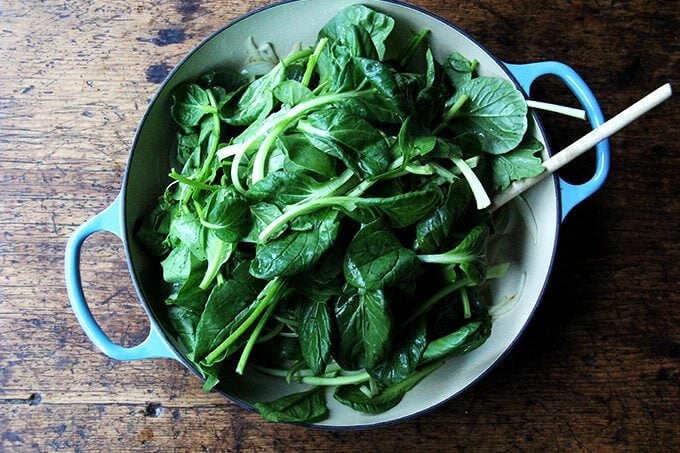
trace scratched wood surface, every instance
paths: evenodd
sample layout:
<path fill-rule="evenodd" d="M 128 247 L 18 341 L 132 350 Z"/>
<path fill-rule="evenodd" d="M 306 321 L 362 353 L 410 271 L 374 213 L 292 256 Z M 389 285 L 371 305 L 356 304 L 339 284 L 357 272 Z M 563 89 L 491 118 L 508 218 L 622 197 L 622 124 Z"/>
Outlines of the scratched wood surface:
<path fill-rule="evenodd" d="M 0 450 L 314 450 L 479 449 L 680 451 L 680 228 L 678 126 L 680 106 L 676 98 L 612 139 L 612 175 L 604 189 L 574 211 L 563 227 L 551 283 L 533 322 L 509 357 L 480 383 L 454 401 L 414 421 L 370 432 L 331 432 L 269 424 L 219 396 L 200 392 L 200 382 L 179 364 L 168 360 L 122 363 L 107 359 L 86 339 L 69 308 L 63 281 L 63 255 L 66 238 L 77 226 L 112 202 L 119 188 L 133 134 L 150 97 L 180 58 L 220 25 L 268 1 L 185 1 L 181 0 L 35 1 L 0 0 L 0 437 Z M 680 57 L 680 16 L 676 5 L 666 1 L 461 1 L 419 0 L 414 2 L 460 25 L 501 58 L 515 63 L 557 59 L 573 66 L 587 79 L 609 117 L 666 81 L 677 82 Z M 121 245 L 113 236 L 102 234 L 87 240 L 82 258 L 85 291 L 100 322 L 115 341 L 131 346 L 144 338 L 148 326 L 129 279 Z M 553 143 L 558 148 L 586 130 L 574 121 L 542 115 Z M 574 104 L 566 89 L 552 79 L 538 82 L 534 98 Z M 592 162 L 584 158 L 568 172 L 572 180 L 584 180 L 592 171 Z"/>

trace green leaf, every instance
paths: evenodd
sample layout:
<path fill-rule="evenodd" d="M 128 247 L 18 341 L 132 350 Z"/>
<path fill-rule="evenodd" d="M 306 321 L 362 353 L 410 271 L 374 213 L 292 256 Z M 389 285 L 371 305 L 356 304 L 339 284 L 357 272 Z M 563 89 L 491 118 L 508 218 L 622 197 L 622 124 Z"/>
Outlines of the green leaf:
<path fill-rule="evenodd" d="M 228 124 L 236 126 L 247 126 L 259 119 L 265 117 L 270 114 L 274 106 L 274 95 L 273 91 L 275 87 L 284 81 L 284 71 L 282 65 L 278 64 L 267 74 L 251 82 L 240 97 L 236 103 L 232 102 L 228 102 L 221 107 L 219 112 L 222 120 Z"/>
<path fill-rule="evenodd" d="M 468 342 L 473 336 L 482 326 L 482 322 L 471 322 L 452 333 L 443 337 L 434 340 L 430 342 L 424 352 L 422 357 L 424 361 L 431 361 L 455 355 L 461 355 L 467 350 L 465 347 Z"/>
<path fill-rule="evenodd" d="M 523 95 L 508 81 L 492 77 L 478 77 L 462 85 L 456 94 L 454 102 L 464 95 L 470 97 L 452 121 L 451 125 L 462 132 L 472 132 L 476 135 L 484 152 L 492 154 L 503 154 L 515 148 L 522 140 L 527 128 L 527 106 Z"/>
<path fill-rule="evenodd" d="M 364 29 L 370 35 L 376 50 L 380 59 L 384 58 L 386 49 L 385 42 L 394 28 L 394 20 L 388 16 L 374 11 L 362 5 L 353 5 L 344 9 L 335 16 L 323 27 L 319 33 L 319 37 L 326 37 L 332 40 L 336 40 L 341 42 L 346 41 L 347 30 L 351 30 L 351 25 Z"/>
<path fill-rule="evenodd" d="M 196 149 L 200 147 L 199 138 L 198 134 L 194 133 L 188 134 L 178 134 L 177 143 L 177 162 L 182 166 L 184 166 Z"/>
<path fill-rule="evenodd" d="M 391 339 L 392 350 L 386 355 L 382 361 L 367 366 L 367 370 L 372 377 L 376 379 L 384 386 L 390 386 L 403 381 L 416 369 L 427 346 L 426 327 L 425 322 L 422 321 L 417 323 L 405 332 L 399 332 L 398 336 Z"/>
<path fill-rule="evenodd" d="M 426 377 L 440 367 L 441 363 L 436 363 L 414 373 L 406 379 L 397 384 L 383 390 L 378 394 L 373 396 L 369 396 L 362 392 L 360 386 L 356 385 L 339 386 L 334 393 L 334 398 L 341 403 L 355 410 L 366 413 L 372 414 L 376 414 L 384 412 L 394 407 L 401 401 L 405 394 Z"/>
<path fill-rule="evenodd" d="M 257 244 L 256 256 L 251 265 L 250 272 L 255 277 L 268 280 L 278 276 L 292 276 L 310 269 L 330 247 L 333 243 L 337 235 L 339 226 L 337 220 L 337 212 L 330 210 L 324 210 L 305 216 L 314 227 L 305 231 L 288 231 L 278 238 L 263 244 Z"/>
<path fill-rule="evenodd" d="M 432 185 L 420 190 L 384 198 L 355 198 L 343 204 L 338 205 L 347 215 L 360 222 L 365 224 L 373 222 L 382 216 L 386 217 L 392 227 L 397 228 L 404 228 L 417 222 L 431 212 L 443 199 L 442 191 L 436 186 Z"/>
<path fill-rule="evenodd" d="M 364 323 L 364 314 L 361 308 L 361 299 L 358 293 L 350 288 L 346 288 L 341 296 L 336 299 L 334 309 L 335 319 L 335 323 L 337 327 L 337 342 L 334 346 L 333 351 L 333 356 L 339 365 L 346 370 L 359 370 L 365 367 L 365 346 L 363 337 Z"/>
<path fill-rule="evenodd" d="M 275 422 L 300 422 L 313 423 L 325 420 L 328 416 L 328 411 L 325 400 L 323 387 L 310 390 L 285 396 L 273 401 L 261 403 L 256 403 L 255 406 L 263 417 L 267 420 Z"/>
<path fill-rule="evenodd" d="M 365 354 L 365 368 L 371 368 L 375 366 L 383 360 L 390 346 L 392 323 L 387 304 L 384 292 L 380 290 L 372 291 L 360 291 L 360 301 L 363 318 L 363 327 L 362 331 Z"/>
<path fill-rule="evenodd" d="M 354 57 L 350 66 L 354 73 L 353 80 L 360 80 L 362 85 L 367 81 L 372 89 L 363 96 L 358 96 L 347 101 L 345 106 L 360 116 L 370 121 L 399 124 L 406 118 L 406 98 L 399 85 L 394 73 L 387 65 L 371 59 Z"/>
<path fill-rule="evenodd" d="M 204 289 L 207 288 L 219 272 L 220 268 L 230 259 L 232 253 L 235 248 L 235 244 L 230 242 L 223 241 L 213 230 L 207 229 L 205 231 L 205 243 L 206 257 L 208 262 L 208 266 L 205 274 L 199 286 Z"/>
<path fill-rule="evenodd" d="M 341 109 L 326 109 L 312 114 L 298 124 L 298 128 L 304 133 L 315 147 L 325 153 L 341 160 L 356 174 L 362 176 L 376 176 L 386 171 L 389 165 L 389 152 L 388 145 L 381 133 L 369 123 L 360 117 Z"/>
<path fill-rule="evenodd" d="M 383 221 L 379 220 L 363 227 L 355 236 L 348 248 L 344 263 L 344 273 L 348 282 L 358 288 L 368 290 L 381 289 L 394 283 L 407 276 L 413 275 L 418 270 L 418 259 L 413 251 L 404 248 Z"/>
<path fill-rule="evenodd" d="M 175 121 L 182 127 L 189 128 L 197 126 L 205 114 L 216 113 L 215 107 L 211 105 L 207 91 L 195 84 L 186 84 L 175 89 L 172 95 L 173 99 L 173 103 L 171 107 L 171 114 Z"/>
<path fill-rule="evenodd" d="M 247 261 L 234 271 L 232 279 L 214 287 L 209 297 L 196 329 L 196 347 L 192 360 L 198 362 L 227 338 L 252 309 L 251 305 L 263 287 L 263 283 L 252 277 L 247 273 L 248 265 Z"/>
<path fill-rule="evenodd" d="M 454 52 L 448 57 L 444 67 L 446 74 L 453 85 L 458 88 L 471 80 L 473 75 L 474 67 L 473 62 L 469 60 L 458 52 Z"/>
<path fill-rule="evenodd" d="M 542 157 L 535 155 L 543 150 L 543 145 L 537 140 L 532 137 L 526 137 L 517 148 L 507 153 L 495 156 L 491 160 L 491 164 L 494 188 L 499 191 L 503 191 L 507 189 L 512 182 L 536 176 L 542 173 L 545 169 L 542 165 Z"/>
<path fill-rule="evenodd" d="M 254 243 L 258 242 L 258 236 L 266 226 L 282 215 L 282 213 L 276 205 L 268 203 L 258 203 L 250 205 L 251 216 L 253 221 L 253 225 L 249 233 L 243 240 L 245 242 L 250 242 Z"/>
<path fill-rule="evenodd" d="M 170 306 L 167 312 L 170 323 L 174 331 L 175 332 L 190 354 L 194 351 L 196 338 L 195 330 L 201 315 L 188 308 L 181 306 Z"/>
<path fill-rule="evenodd" d="M 209 292 L 201 288 L 199 285 L 203 277 L 204 273 L 200 268 L 191 273 L 188 279 L 179 285 L 175 292 L 166 299 L 166 304 L 176 305 L 194 311 L 199 314 L 203 312 L 209 293 Z"/>
<path fill-rule="evenodd" d="M 230 93 L 235 92 L 245 85 L 246 85 L 247 80 L 244 76 L 237 72 L 228 70 L 221 70 L 217 71 L 213 70 L 206 73 L 199 77 L 198 82 L 205 88 L 212 88 L 217 87 L 222 88 L 225 92 Z"/>
<path fill-rule="evenodd" d="M 418 255 L 419 260 L 426 263 L 453 264 L 457 264 L 469 279 L 476 285 L 481 284 L 486 278 L 487 263 L 486 258 L 487 244 L 490 232 L 488 226 L 481 224 L 473 228 L 455 248 L 445 253 L 433 255 Z"/>
<path fill-rule="evenodd" d="M 284 169 L 268 174 L 266 177 L 250 187 L 246 195 L 251 199 L 258 202 L 266 202 L 275 203 L 281 206 L 291 205 L 302 202 L 310 198 L 322 186 L 315 179 L 308 175 L 302 170 L 287 171 Z"/>
<path fill-rule="evenodd" d="M 205 261 L 206 257 L 204 245 L 204 231 L 199 219 L 196 215 L 190 212 L 186 212 L 178 209 L 171 221 L 169 229 L 168 242 L 174 247 L 183 246 L 189 249 L 198 260 Z"/>
<path fill-rule="evenodd" d="M 247 235 L 251 229 L 252 225 L 251 213 L 247 202 L 241 198 L 235 196 L 234 191 L 224 190 L 219 190 L 209 195 L 205 202 L 204 213 L 205 218 L 203 224 L 213 232 L 217 237 L 226 242 L 234 243 L 239 241 Z"/>
<path fill-rule="evenodd" d="M 186 247 L 175 247 L 170 253 L 161 263 L 163 270 L 163 278 L 166 282 L 175 283 L 183 283 L 189 279 L 193 271 L 199 267 L 201 263 L 194 256 Z"/>
<path fill-rule="evenodd" d="M 434 253 L 441 249 L 448 241 L 453 229 L 466 212 L 472 198 L 471 192 L 467 183 L 464 179 L 457 179 L 450 185 L 445 202 L 437 209 L 418 223 L 416 227 L 416 238 L 414 242 L 414 249 L 424 253 Z"/>
<path fill-rule="evenodd" d="M 294 133 L 280 136 L 277 141 L 277 146 L 283 151 L 290 161 L 304 169 L 308 170 L 327 178 L 334 178 L 337 174 L 337 160 L 330 156 L 320 151 L 312 145 L 309 139 L 303 133 Z"/>
<path fill-rule="evenodd" d="M 285 80 L 273 89 L 273 93 L 276 98 L 284 104 L 287 104 L 293 106 L 305 101 L 312 99 L 314 96 L 311 90 L 295 80 Z"/>
<path fill-rule="evenodd" d="M 300 326 L 298 332 L 301 349 L 302 354 L 306 363 L 315 375 L 322 374 L 326 367 L 331 355 L 332 341 L 332 325 L 330 309 L 326 301 L 315 301 L 311 300 L 304 303 L 300 312 L 299 321 Z"/>

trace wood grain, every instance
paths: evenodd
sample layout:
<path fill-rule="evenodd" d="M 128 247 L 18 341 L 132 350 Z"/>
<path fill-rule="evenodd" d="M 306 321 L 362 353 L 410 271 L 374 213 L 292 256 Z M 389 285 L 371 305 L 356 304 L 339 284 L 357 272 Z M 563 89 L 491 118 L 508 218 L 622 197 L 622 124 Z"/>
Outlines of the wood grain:
<path fill-rule="evenodd" d="M 200 382 L 179 364 L 165 360 L 123 363 L 106 359 L 85 337 L 70 311 L 63 282 L 63 253 L 67 236 L 81 223 L 110 204 L 118 192 L 134 130 L 157 86 L 182 56 L 222 24 L 268 1 L 45 1 L 28 3 L 6 0 L 0 6 L 0 249 L 0 450 L 299 450 L 344 451 L 360 449 L 585 450 L 679 451 L 680 441 L 676 420 L 680 419 L 680 187 L 677 130 L 680 108 L 676 98 L 614 137 L 611 177 L 604 189 L 572 213 L 563 227 L 551 282 L 536 316 L 515 349 L 502 364 L 465 395 L 416 420 L 369 432 L 330 432 L 270 424 L 218 396 L 200 392 Z M 680 14 L 671 1 L 459 1 L 420 0 L 412 2 L 458 24 L 505 61 L 526 62 L 554 59 L 570 64 L 586 78 L 609 116 L 668 80 L 676 85 L 680 58 Z M 145 337 L 147 324 L 130 282 L 119 241 L 111 235 L 98 235 L 88 240 L 82 256 L 85 290 L 102 325 L 115 341 L 132 346 Z M 586 131 L 578 122 L 543 114 L 554 148 L 561 148 Z M 534 99 L 576 104 L 561 84 L 547 78 L 536 84 Z M 591 174 L 592 161 L 585 158 L 564 173 L 577 182 Z"/>

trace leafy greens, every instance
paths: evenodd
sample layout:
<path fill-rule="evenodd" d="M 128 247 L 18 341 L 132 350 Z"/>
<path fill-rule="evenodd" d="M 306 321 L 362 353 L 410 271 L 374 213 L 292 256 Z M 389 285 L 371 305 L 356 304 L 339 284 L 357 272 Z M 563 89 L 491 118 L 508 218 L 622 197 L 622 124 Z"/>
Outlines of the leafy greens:
<path fill-rule="evenodd" d="M 315 47 L 296 51 L 279 61 L 269 51 L 266 61 L 269 72 L 250 79 L 230 70 L 213 71 L 175 89 L 170 113 L 177 124 L 177 146 L 171 183 L 153 211 L 140 224 L 136 236 L 162 268 L 169 325 L 181 342 L 186 356 L 204 377 L 206 391 L 228 378 L 232 358 L 238 358 L 237 373 L 263 372 L 309 385 L 313 388 L 255 405 L 265 419 L 275 421 L 318 422 L 328 417 L 325 386 L 336 386 L 333 397 L 351 409 L 377 414 L 395 406 L 411 388 L 439 367 L 442 359 L 470 352 L 481 345 L 492 331 L 486 303 L 476 288 L 508 266 L 489 266 L 487 254 L 488 239 L 496 233 L 494 217 L 478 213 L 489 201 L 488 193 L 505 190 L 512 182 L 541 173 L 541 144 L 527 135 L 527 104 L 522 94 L 507 80 L 477 75 L 477 62 L 455 52 L 440 64 L 427 46 L 428 30 L 415 34 L 400 54 L 395 54 L 390 37 L 395 20 L 359 4 L 344 9 L 321 30 Z M 425 72 L 412 69 L 422 62 Z"/>

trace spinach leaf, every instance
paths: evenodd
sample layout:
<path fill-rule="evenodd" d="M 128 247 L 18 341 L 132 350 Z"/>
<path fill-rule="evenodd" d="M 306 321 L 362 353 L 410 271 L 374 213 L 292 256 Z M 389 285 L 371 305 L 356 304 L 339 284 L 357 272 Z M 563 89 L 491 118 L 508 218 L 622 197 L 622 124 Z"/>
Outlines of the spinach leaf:
<path fill-rule="evenodd" d="M 291 105 L 295 105 L 313 98 L 314 96 L 311 90 L 297 81 L 293 80 L 285 80 L 274 88 L 273 91 L 274 96 L 280 101 L 285 104 Z"/>
<path fill-rule="evenodd" d="M 504 154 L 493 156 L 491 160 L 491 167 L 493 175 L 493 180 L 494 188 L 498 191 L 503 191 L 507 189 L 513 181 L 519 180 L 536 176 L 542 173 L 545 169 L 542 165 L 542 161 L 541 157 L 535 155 L 543 150 L 543 145 L 537 140 L 532 137 L 526 137 L 517 148 Z"/>
<path fill-rule="evenodd" d="M 209 297 L 196 329 L 196 345 L 192 360 L 198 362 L 223 341 L 230 333 L 239 315 L 246 311 L 263 287 L 262 282 L 250 276 L 247 271 L 248 264 L 247 262 L 236 268 L 233 274 L 234 278 L 214 287 Z"/>
<path fill-rule="evenodd" d="M 367 121 L 342 109 L 327 109 L 312 114 L 298 124 L 298 129 L 304 133 L 315 147 L 325 153 L 341 160 L 356 174 L 362 176 L 376 176 L 386 171 L 389 164 L 389 151 L 387 143 L 381 133 Z"/>
<path fill-rule="evenodd" d="M 199 286 L 203 289 L 206 289 L 217 275 L 220 269 L 229 259 L 235 247 L 234 243 L 223 241 L 213 230 L 207 229 L 205 232 L 205 243 L 206 257 L 208 262 L 208 266 L 205 274 Z"/>
<path fill-rule="evenodd" d="M 386 287 L 416 272 L 418 268 L 418 259 L 413 251 L 403 247 L 391 231 L 382 220 L 378 220 L 363 227 L 356 235 L 348 247 L 344 263 L 344 274 L 348 282 L 356 287 L 369 291 Z"/>
<path fill-rule="evenodd" d="M 312 423 L 322 421 L 328 417 L 328 411 L 325 400 L 323 387 L 318 387 L 311 390 L 285 396 L 276 400 L 268 402 L 256 403 L 255 406 L 263 417 L 267 420 L 275 422 L 303 422 Z"/>
<path fill-rule="evenodd" d="M 363 316 L 361 308 L 361 301 L 358 293 L 347 287 L 342 295 L 336 299 L 334 308 L 335 316 L 335 321 L 338 333 L 337 337 L 338 341 L 333 350 L 333 357 L 342 368 L 346 370 L 358 370 L 364 368 L 365 358 L 365 351 L 363 339 Z"/>
<path fill-rule="evenodd" d="M 257 203 L 250 206 L 251 216 L 253 221 L 253 225 L 249 233 L 243 240 L 243 242 L 250 242 L 254 243 L 258 242 L 258 236 L 266 226 L 282 215 L 282 213 L 276 205 L 268 203 Z"/>
<path fill-rule="evenodd" d="M 350 199 L 346 202 L 336 205 L 349 216 L 358 221 L 365 224 L 370 223 L 384 216 L 393 228 L 402 228 L 414 224 L 431 212 L 444 199 L 441 191 L 436 185 L 431 185 L 422 190 L 410 192 L 385 198 L 358 198 Z"/>
<path fill-rule="evenodd" d="M 355 410 L 371 414 L 375 414 L 384 412 L 396 406 L 402 399 L 406 393 L 427 376 L 443 365 L 439 362 L 425 367 L 421 370 L 414 373 L 406 379 L 393 386 L 386 388 L 378 394 L 373 396 L 368 395 L 362 391 L 360 386 L 356 385 L 339 386 L 334 393 L 334 398 L 341 403 Z"/>
<path fill-rule="evenodd" d="M 250 231 L 252 226 L 251 213 L 247 202 L 235 195 L 232 191 L 224 190 L 220 190 L 210 194 L 206 200 L 203 215 L 206 217 L 202 223 L 207 228 L 221 240 L 232 243 L 237 242 L 246 236 Z"/>
<path fill-rule="evenodd" d="M 420 321 L 405 332 L 401 332 L 395 337 L 391 339 L 392 350 L 388 353 L 382 361 L 367 366 L 367 370 L 371 376 L 380 382 L 383 386 L 390 386 L 403 381 L 416 369 L 427 346 L 426 325 L 425 321 Z"/>
<path fill-rule="evenodd" d="M 384 58 L 386 49 L 385 42 L 392 31 L 394 27 L 394 20 L 388 16 L 374 11 L 362 5 L 353 5 L 344 9 L 334 17 L 323 27 L 319 33 L 319 37 L 324 37 L 342 42 L 346 40 L 347 31 L 352 29 L 351 25 L 361 28 L 368 32 L 371 37 L 374 46 L 380 59 Z"/>
<path fill-rule="evenodd" d="M 189 279 L 193 271 L 200 266 L 201 262 L 195 258 L 193 254 L 185 247 L 175 247 L 170 253 L 161 263 L 163 270 L 163 278 L 166 282 L 175 283 L 183 283 Z"/>
<path fill-rule="evenodd" d="M 332 338 L 332 328 L 331 311 L 326 301 L 316 301 L 310 300 L 303 304 L 298 321 L 300 326 L 298 333 L 301 351 L 305 361 L 311 370 L 317 375 L 322 374 L 331 356 Z"/>
<path fill-rule="evenodd" d="M 455 226 L 465 213 L 470 203 L 472 196 L 471 192 L 467 183 L 464 179 L 457 179 L 450 185 L 445 202 L 437 209 L 418 223 L 416 227 L 416 238 L 414 242 L 414 249 L 426 253 L 434 253 L 442 248 L 447 242 Z"/>
<path fill-rule="evenodd" d="M 458 112 L 452 124 L 457 129 L 463 132 L 472 132 L 476 135 L 484 152 L 492 154 L 503 154 L 515 148 L 522 140 L 527 128 L 527 106 L 523 95 L 509 82 L 505 80 L 491 77 L 480 77 L 471 80 L 460 87 L 456 94 L 454 102 L 464 95 L 470 98 Z"/>
<path fill-rule="evenodd" d="M 183 212 L 179 209 L 171 219 L 167 241 L 174 247 L 183 246 L 190 250 L 195 257 L 200 261 L 205 261 L 206 257 L 204 237 L 204 230 L 198 217 L 194 214 L 190 212 Z"/>
<path fill-rule="evenodd" d="M 212 105 L 207 91 L 195 84 L 187 84 L 179 87 L 172 93 L 173 103 L 171 107 L 171 113 L 174 120 L 182 127 L 189 128 L 197 126 L 205 114 L 216 113 L 216 108 Z"/>
<path fill-rule="evenodd" d="M 476 285 L 481 284 L 486 278 L 487 263 L 486 258 L 486 253 L 487 243 L 489 236 L 489 227 L 483 224 L 474 227 L 455 248 L 447 252 L 436 255 L 419 255 L 418 259 L 425 263 L 453 264 L 457 264 L 467 277 Z"/>
<path fill-rule="evenodd" d="M 321 184 L 302 170 L 287 171 L 285 169 L 269 173 L 264 179 L 259 181 L 250 187 L 247 193 L 247 197 L 257 202 L 266 202 L 275 203 L 281 206 L 291 205 L 304 201 L 313 196 L 314 193 L 321 188 Z"/>
<path fill-rule="evenodd" d="M 180 306 L 186 309 L 191 310 L 199 314 L 202 313 L 209 294 L 210 293 L 199 286 L 204 274 L 201 269 L 192 272 L 187 280 L 177 285 L 176 291 L 167 298 L 165 302 L 172 305 Z"/>
<path fill-rule="evenodd" d="M 263 244 L 258 244 L 255 258 L 251 264 L 250 271 L 253 276 L 262 279 L 271 279 L 278 276 L 292 276 L 310 269 L 333 243 L 338 233 L 337 212 L 330 210 L 323 210 L 306 216 L 314 227 L 305 231 L 289 231 L 278 238 Z"/>
<path fill-rule="evenodd" d="M 335 323 L 337 327 L 338 341 L 332 355 L 344 370 L 356 370 L 369 366 L 373 366 L 383 359 L 389 348 L 392 323 L 384 293 L 379 290 L 367 292 L 363 291 L 356 293 L 348 286 L 343 293 L 335 302 Z"/>
<path fill-rule="evenodd" d="M 236 103 L 232 102 L 228 102 L 220 108 L 219 113 L 222 121 L 235 126 L 247 126 L 261 118 L 263 118 L 270 114 L 274 106 L 274 95 L 273 91 L 275 87 L 284 81 L 285 76 L 283 66 L 279 63 L 267 74 L 251 82 L 240 97 Z"/>
<path fill-rule="evenodd" d="M 472 79 L 473 72 L 476 66 L 476 62 L 472 62 L 458 52 L 453 52 L 447 59 L 444 69 L 451 83 L 457 88 L 459 88 L 468 82 Z"/>
<path fill-rule="evenodd" d="M 174 331 L 190 355 L 195 348 L 195 343 L 196 337 L 195 330 L 201 315 L 188 308 L 181 306 L 170 306 L 167 312 L 170 323 Z"/>
<path fill-rule="evenodd" d="M 467 342 L 482 326 L 482 322 L 475 321 L 468 324 L 462 327 L 450 334 L 432 341 L 428 344 L 423 354 L 423 361 L 431 361 L 436 360 L 453 355 L 461 355 Z"/>
<path fill-rule="evenodd" d="M 300 133 L 294 133 L 280 136 L 277 141 L 277 145 L 293 163 L 305 169 L 327 178 L 334 178 L 337 174 L 337 160 L 315 148 L 304 134 Z"/>
<path fill-rule="evenodd" d="M 362 313 L 363 323 L 362 333 L 365 353 L 365 366 L 370 369 L 383 360 L 390 346 L 390 342 L 392 322 L 389 312 L 384 292 L 380 290 L 372 291 L 360 291 L 360 308 Z"/>

